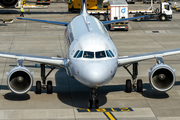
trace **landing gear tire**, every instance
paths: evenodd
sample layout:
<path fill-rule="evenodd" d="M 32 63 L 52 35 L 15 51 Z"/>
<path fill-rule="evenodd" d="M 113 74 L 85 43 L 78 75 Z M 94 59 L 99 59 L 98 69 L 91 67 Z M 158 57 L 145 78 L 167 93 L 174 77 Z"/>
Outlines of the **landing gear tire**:
<path fill-rule="evenodd" d="M 137 22 L 141 22 L 142 18 L 137 18 L 136 20 Z"/>
<path fill-rule="evenodd" d="M 130 93 L 132 90 L 132 86 L 131 81 L 132 80 L 128 79 L 126 81 L 126 92 Z"/>
<path fill-rule="evenodd" d="M 167 20 L 167 16 L 165 15 L 161 15 L 160 18 L 161 21 L 166 21 Z"/>
<path fill-rule="evenodd" d="M 143 80 L 139 79 L 137 81 L 137 92 L 142 92 L 143 90 L 143 86 L 142 81 Z"/>
<path fill-rule="evenodd" d="M 143 15 L 140 13 L 136 13 L 134 17 L 138 17 Z M 143 19 L 141 18 L 137 18 L 136 21 L 139 22 Z"/>
<path fill-rule="evenodd" d="M 125 28 L 124 31 L 128 31 L 128 28 Z"/>
<path fill-rule="evenodd" d="M 97 98 L 95 101 L 95 109 L 98 109 L 99 107 L 99 100 Z"/>
<path fill-rule="evenodd" d="M 89 110 L 90 109 L 92 109 L 93 105 L 93 100 L 91 98 L 88 103 Z"/>
<path fill-rule="evenodd" d="M 42 82 L 38 81 L 36 83 L 36 94 L 41 94 L 41 83 Z"/>
<path fill-rule="evenodd" d="M 52 81 L 47 81 L 47 94 L 52 94 Z"/>

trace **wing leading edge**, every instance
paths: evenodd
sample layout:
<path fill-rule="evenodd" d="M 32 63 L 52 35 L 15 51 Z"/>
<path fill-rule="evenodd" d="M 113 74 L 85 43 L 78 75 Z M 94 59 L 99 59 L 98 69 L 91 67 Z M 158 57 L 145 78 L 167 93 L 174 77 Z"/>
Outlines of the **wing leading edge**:
<path fill-rule="evenodd" d="M 56 24 L 66 26 L 70 23 L 63 22 L 55 21 L 44 20 L 36 19 L 27 18 L 17 17 L 17 19 L 26 20 L 34 21 L 39 22 L 43 22 L 52 24 Z M 146 16 L 141 16 L 129 18 L 122 19 L 116 20 L 107 21 L 101 22 L 105 25 L 108 25 L 109 24 L 121 22 L 121 21 L 132 20 L 140 18 L 149 17 L 149 15 L 144 15 Z"/>
<path fill-rule="evenodd" d="M 21 59 L 25 61 L 28 61 L 42 63 L 48 65 L 50 65 L 58 67 L 63 67 L 64 65 L 64 59 L 62 58 L 56 58 L 50 57 L 38 56 L 30 55 L 20 54 L 12 53 L 0 52 L 0 57 L 15 59 Z"/>
<path fill-rule="evenodd" d="M 63 22 L 55 21 L 44 20 L 36 19 L 27 18 L 17 17 L 17 19 L 28 20 L 32 21 L 43 22 L 52 24 L 56 24 L 66 26 L 70 23 Z"/>
<path fill-rule="evenodd" d="M 162 57 L 172 55 L 178 54 L 180 53 L 180 49 L 171 49 L 173 50 L 168 50 L 156 52 L 142 54 L 127 56 L 118 57 L 118 66 L 123 66 L 129 64 L 138 62 L 146 60 L 155 58 L 160 57 Z"/>

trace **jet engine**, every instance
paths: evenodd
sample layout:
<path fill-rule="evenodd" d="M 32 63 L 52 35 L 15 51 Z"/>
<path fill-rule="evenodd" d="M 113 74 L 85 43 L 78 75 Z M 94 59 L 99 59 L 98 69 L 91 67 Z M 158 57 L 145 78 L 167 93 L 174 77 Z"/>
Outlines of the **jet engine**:
<path fill-rule="evenodd" d="M 0 0 L 0 5 L 4 7 L 12 7 L 16 5 L 16 3 L 20 0 Z"/>
<path fill-rule="evenodd" d="M 158 91 L 163 92 L 170 90 L 173 86 L 175 82 L 176 79 L 174 71 L 171 67 L 165 64 L 159 64 L 155 65 L 150 71 L 149 69 L 149 80 L 151 85 L 154 89 Z"/>
<path fill-rule="evenodd" d="M 15 93 L 18 94 L 23 94 L 28 92 L 31 88 L 33 84 L 33 77 L 31 72 L 26 68 L 21 66 L 18 66 L 14 68 L 8 73 L 7 82 L 7 84 L 10 90 Z"/>

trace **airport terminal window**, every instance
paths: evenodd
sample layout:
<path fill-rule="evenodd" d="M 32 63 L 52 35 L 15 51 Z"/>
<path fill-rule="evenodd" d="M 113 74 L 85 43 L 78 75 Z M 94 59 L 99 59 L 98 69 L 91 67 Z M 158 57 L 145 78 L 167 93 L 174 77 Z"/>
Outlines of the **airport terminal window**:
<path fill-rule="evenodd" d="M 84 51 L 83 59 L 84 58 L 94 58 L 94 52 Z"/>
<path fill-rule="evenodd" d="M 110 49 L 109 51 L 114 58 L 114 55 Z"/>
<path fill-rule="evenodd" d="M 95 53 L 96 54 L 96 58 L 102 58 L 106 57 L 105 52 L 104 51 L 100 51 Z"/>
<path fill-rule="evenodd" d="M 80 51 L 76 58 L 81 58 L 83 53 L 83 51 Z"/>
<path fill-rule="evenodd" d="M 106 50 L 107 57 L 112 57 L 112 55 L 108 52 L 110 51 Z"/>
<path fill-rule="evenodd" d="M 75 58 L 79 52 L 81 50 L 78 50 L 73 57 Z"/>

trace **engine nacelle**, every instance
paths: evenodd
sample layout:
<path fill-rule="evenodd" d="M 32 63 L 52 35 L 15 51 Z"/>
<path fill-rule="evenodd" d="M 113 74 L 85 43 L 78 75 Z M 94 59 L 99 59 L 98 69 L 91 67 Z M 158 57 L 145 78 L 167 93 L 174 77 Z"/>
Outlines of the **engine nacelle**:
<path fill-rule="evenodd" d="M 23 94 L 28 92 L 31 88 L 33 84 L 33 78 L 32 74 L 27 68 L 19 66 L 18 66 L 14 68 L 8 73 L 7 82 L 7 84 L 10 90 L 15 93 L 18 94 Z"/>
<path fill-rule="evenodd" d="M 173 69 L 169 66 L 165 64 L 159 64 L 155 65 L 150 71 L 149 69 L 149 80 L 151 85 L 154 89 L 158 91 L 163 92 L 170 90 L 173 86 L 176 80 L 175 74 Z"/>
<path fill-rule="evenodd" d="M 0 5 L 4 7 L 12 7 L 16 5 L 19 0 L 0 0 Z"/>

